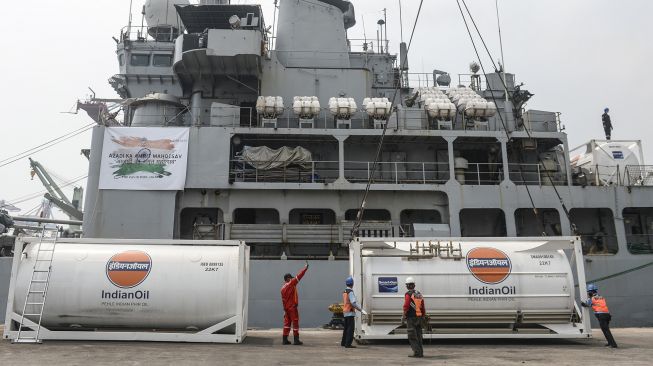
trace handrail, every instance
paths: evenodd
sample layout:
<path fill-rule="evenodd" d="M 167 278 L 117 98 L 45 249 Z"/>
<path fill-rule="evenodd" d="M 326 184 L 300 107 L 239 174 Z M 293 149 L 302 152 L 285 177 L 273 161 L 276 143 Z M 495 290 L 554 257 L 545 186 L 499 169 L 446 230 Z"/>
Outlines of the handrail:
<path fill-rule="evenodd" d="M 499 184 L 503 179 L 503 163 L 472 163 L 470 162 L 467 169 L 463 170 L 457 169 L 456 177 L 461 184 L 468 185 L 492 185 Z M 491 170 L 490 168 L 495 168 L 495 170 Z M 465 173 L 462 176 L 461 173 Z"/>
<path fill-rule="evenodd" d="M 625 167 L 624 176 L 625 180 L 624 185 L 629 187 L 638 186 L 653 186 L 653 165 L 628 165 Z"/>
<path fill-rule="evenodd" d="M 333 183 L 339 178 L 339 161 L 310 161 L 293 163 L 271 169 L 259 169 L 242 159 L 232 159 L 230 176 L 234 181 L 245 182 L 312 183 Z M 449 164 L 444 162 L 378 162 L 380 168 L 375 173 L 374 180 L 375 184 L 444 184 L 449 178 Z M 372 161 L 344 161 L 345 179 L 352 183 L 367 182 L 370 178 Z M 255 163 L 289 163 L 285 161 L 274 160 L 276 161 L 258 161 Z"/>
<path fill-rule="evenodd" d="M 559 179 L 555 179 L 556 175 L 555 172 L 551 172 L 544 169 L 542 163 L 510 163 L 508 164 L 510 176 L 510 180 L 516 184 L 527 185 L 567 185 L 566 175 L 563 174 Z M 536 179 L 532 179 L 533 175 L 535 175 Z"/>

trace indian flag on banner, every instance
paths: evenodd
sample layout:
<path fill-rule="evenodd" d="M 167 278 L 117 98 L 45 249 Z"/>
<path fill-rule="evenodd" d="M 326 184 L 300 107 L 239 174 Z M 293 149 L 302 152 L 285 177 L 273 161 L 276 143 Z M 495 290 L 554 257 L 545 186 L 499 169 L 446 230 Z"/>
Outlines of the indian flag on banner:
<path fill-rule="evenodd" d="M 186 178 L 189 132 L 188 128 L 119 127 L 105 129 L 99 185 L 99 189 L 128 190 L 184 190 Z"/>

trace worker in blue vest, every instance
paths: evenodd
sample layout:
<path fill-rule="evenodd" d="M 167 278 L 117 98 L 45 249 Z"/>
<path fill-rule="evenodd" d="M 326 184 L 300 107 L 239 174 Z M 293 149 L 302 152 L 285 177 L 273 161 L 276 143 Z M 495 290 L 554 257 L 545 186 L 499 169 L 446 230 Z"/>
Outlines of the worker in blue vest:
<path fill-rule="evenodd" d="M 589 284 L 587 287 L 587 291 L 589 299 L 585 302 L 580 304 L 584 307 L 591 307 L 599 323 L 601 329 L 607 341 L 606 347 L 618 348 L 617 344 L 613 337 L 609 327 L 609 324 L 611 320 L 611 315 L 606 301 L 604 297 L 598 295 L 598 287 L 594 284 Z"/>

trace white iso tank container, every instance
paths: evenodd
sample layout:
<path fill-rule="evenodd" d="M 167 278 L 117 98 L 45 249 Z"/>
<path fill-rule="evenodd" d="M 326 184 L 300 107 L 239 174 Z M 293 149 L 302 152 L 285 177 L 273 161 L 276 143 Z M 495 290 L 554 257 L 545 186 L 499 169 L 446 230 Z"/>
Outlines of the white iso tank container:
<path fill-rule="evenodd" d="M 356 284 L 355 289 L 367 314 L 357 325 L 357 335 L 361 338 L 390 338 L 405 335 L 401 321 L 406 279 L 411 276 L 415 281 L 416 289 L 422 293 L 431 324 L 438 333 L 429 335 L 435 338 L 453 334 L 484 337 L 490 334 L 503 334 L 509 337 L 528 334 L 547 337 L 556 334 L 561 337 L 586 337 L 589 324 L 582 324 L 588 314 L 576 305 L 575 285 L 580 282 L 580 287 L 585 288 L 584 278 L 576 278 L 574 270 L 582 269 L 582 259 L 573 270 L 565 249 L 582 255 L 580 242 L 574 238 L 537 238 L 455 239 L 418 239 L 410 242 L 406 238 L 388 239 L 370 238 L 356 240 L 350 244 L 350 265 Z"/>
<path fill-rule="evenodd" d="M 107 330 L 113 335 L 147 333 L 155 337 L 159 334 L 181 333 L 191 337 L 190 341 L 224 341 L 212 336 L 215 331 L 234 337 L 225 341 L 239 342 L 246 333 L 249 249 L 242 242 L 211 241 L 116 240 L 109 239 L 61 239 L 55 249 L 45 305 L 41 322 L 43 338 L 67 339 L 66 334 L 82 328 L 86 334 Z M 12 275 L 10 301 L 14 320 L 20 321 L 38 250 L 38 239 L 29 238 L 24 241 L 25 248 L 14 257 L 15 271 Z M 25 314 L 38 314 L 38 305 L 26 305 Z M 32 283 L 31 290 L 43 290 L 44 283 Z M 47 269 L 47 262 L 38 262 L 36 270 Z M 48 274 L 35 272 L 35 278 L 45 280 Z M 201 332 L 219 324 L 223 325 L 205 335 Z M 39 295 L 31 294 L 29 302 L 40 302 Z M 28 320 L 37 321 L 39 316 L 25 315 Z M 141 340 L 167 340 L 154 338 Z M 48 255 L 41 251 L 41 258 Z"/>
<path fill-rule="evenodd" d="M 641 141 L 616 141 L 592 140 L 570 151 L 571 166 L 579 169 L 589 177 L 588 184 L 603 185 L 617 184 L 620 180 L 626 183 L 633 184 L 637 178 L 641 175 L 641 166 L 645 165 L 643 157 L 643 153 Z M 633 178 L 628 176 L 633 174 Z M 627 179 L 631 179 L 630 183 Z"/>

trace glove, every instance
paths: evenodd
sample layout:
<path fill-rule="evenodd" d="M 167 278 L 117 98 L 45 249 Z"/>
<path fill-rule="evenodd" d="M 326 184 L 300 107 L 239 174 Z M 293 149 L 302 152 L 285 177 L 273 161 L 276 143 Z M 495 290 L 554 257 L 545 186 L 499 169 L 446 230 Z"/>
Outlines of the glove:
<path fill-rule="evenodd" d="M 309 264 L 307 260 L 305 263 L 305 267 L 308 269 L 309 268 Z"/>
<path fill-rule="evenodd" d="M 362 309 L 360 310 L 361 314 L 366 315 L 368 315 L 368 313 L 364 310 Z"/>

